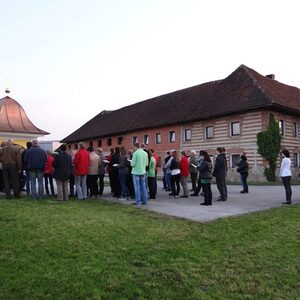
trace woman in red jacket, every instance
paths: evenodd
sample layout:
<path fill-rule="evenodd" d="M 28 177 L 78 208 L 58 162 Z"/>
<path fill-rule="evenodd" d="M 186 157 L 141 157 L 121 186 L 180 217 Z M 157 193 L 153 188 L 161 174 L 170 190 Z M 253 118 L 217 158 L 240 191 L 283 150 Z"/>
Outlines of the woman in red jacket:
<path fill-rule="evenodd" d="M 46 150 L 47 158 L 47 159 L 44 172 L 44 178 L 46 193 L 49 197 L 49 190 L 48 183 L 49 181 L 52 196 L 55 196 L 53 182 L 53 163 L 54 159 L 50 150 Z"/>
<path fill-rule="evenodd" d="M 188 158 L 186 154 L 186 151 L 182 151 L 181 153 L 182 157 L 180 162 L 181 184 L 183 188 L 183 193 L 185 193 L 181 196 L 179 197 L 184 198 L 188 198 L 189 196 L 189 191 L 187 181 L 189 174 L 189 163 Z"/>

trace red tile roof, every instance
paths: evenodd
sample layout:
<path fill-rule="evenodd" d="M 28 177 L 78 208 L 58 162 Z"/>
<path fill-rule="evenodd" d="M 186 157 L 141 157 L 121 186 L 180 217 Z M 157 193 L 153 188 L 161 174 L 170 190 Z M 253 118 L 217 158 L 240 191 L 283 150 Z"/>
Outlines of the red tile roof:
<path fill-rule="evenodd" d="M 30 134 L 45 135 L 50 134 L 47 132 L 42 130 L 37 127 L 30 121 L 21 105 L 15 100 L 7 96 L 0 100 L 0 132 L 26 133 Z"/>
<path fill-rule="evenodd" d="M 125 134 L 127 132 L 193 121 L 215 117 L 262 108 L 285 109 L 300 114 L 300 91 L 298 88 L 286 85 L 274 80 L 261 75 L 255 71 L 243 65 L 242 65 L 226 78 L 222 80 L 213 81 L 163 95 L 109 112 L 101 112 L 74 132 L 62 140 L 62 142 L 75 142 L 108 136 Z"/>

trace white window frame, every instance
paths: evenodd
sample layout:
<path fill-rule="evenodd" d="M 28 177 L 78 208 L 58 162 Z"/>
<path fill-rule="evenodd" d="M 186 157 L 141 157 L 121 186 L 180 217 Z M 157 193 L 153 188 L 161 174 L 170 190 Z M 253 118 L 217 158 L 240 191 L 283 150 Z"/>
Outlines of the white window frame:
<path fill-rule="evenodd" d="M 234 153 L 230 155 L 230 160 L 231 168 L 236 168 L 237 167 L 236 163 L 234 166 L 233 162 L 234 162 L 233 158 L 234 156 L 238 157 L 236 162 L 237 164 L 240 160 L 240 154 L 239 154 Z"/>
<path fill-rule="evenodd" d="M 138 140 L 137 136 L 133 136 L 132 139 L 132 145 L 136 145 L 134 144 L 138 142 Z"/>
<path fill-rule="evenodd" d="M 231 122 L 230 125 L 230 135 L 233 136 L 240 136 L 241 132 L 241 123 L 238 121 L 233 121 L 235 122 Z M 239 125 L 239 133 L 234 133 L 234 125 L 237 124 Z"/>
<path fill-rule="evenodd" d="M 192 130 L 188 128 L 186 129 L 184 129 L 184 140 L 186 141 L 190 141 L 192 138 Z"/>
<path fill-rule="evenodd" d="M 170 143 L 174 143 L 176 140 L 176 135 L 175 131 L 169 131 L 169 141 Z"/>
<path fill-rule="evenodd" d="M 143 141 L 144 139 L 144 144 L 147 145 L 149 144 L 149 135 L 148 134 L 144 135 Z"/>
<path fill-rule="evenodd" d="M 205 126 L 205 139 L 212 139 L 214 136 L 214 126 Z M 212 128 L 212 136 L 208 136 L 208 129 L 209 129 Z"/>
<path fill-rule="evenodd" d="M 156 133 L 155 138 L 156 145 L 157 144 L 161 144 L 162 140 L 161 139 L 161 133 Z M 159 140 L 158 138 L 159 136 Z"/>
<path fill-rule="evenodd" d="M 294 137 L 298 138 L 299 134 L 299 126 L 297 122 L 293 122 L 293 137 Z"/>
<path fill-rule="evenodd" d="M 280 119 L 278 123 L 279 127 L 280 134 L 283 136 L 285 136 L 285 126 L 286 128 L 285 124 L 286 126 L 285 121 L 286 120 Z"/>

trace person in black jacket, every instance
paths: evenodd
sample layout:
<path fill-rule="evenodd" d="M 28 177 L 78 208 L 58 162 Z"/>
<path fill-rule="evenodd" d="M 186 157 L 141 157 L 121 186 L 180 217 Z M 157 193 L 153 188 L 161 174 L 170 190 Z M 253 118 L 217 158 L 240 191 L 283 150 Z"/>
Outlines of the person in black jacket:
<path fill-rule="evenodd" d="M 247 158 L 245 154 L 244 154 L 239 158 L 241 158 L 240 162 L 237 165 L 237 172 L 241 173 L 240 174 L 241 182 L 243 186 L 243 191 L 242 189 L 241 193 L 247 193 L 249 192 L 248 187 L 247 180 L 249 168 L 249 165 L 247 161 Z"/>
<path fill-rule="evenodd" d="M 216 179 L 216 181 L 217 187 L 220 193 L 220 197 L 216 200 L 219 201 L 226 201 L 227 199 L 227 188 L 226 184 L 227 166 L 226 154 L 225 153 L 226 151 L 224 147 L 218 147 L 217 150 L 219 154 L 218 155 L 215 162 L 213 173 L 213 175 Z"/>
<path fill-rule="evenodd" d="M 212 169 L 212 165 L 211 160 L 209 155 L 206 151 L 202 151 L 203 159 L 199 167 L 199 176 L 201 181 L 201 185 L 204 193 L 204 202 L 199 204 L 202 205 L 212 205 L 212 193 L 211 189 Z"/>
<path fill-rule="evenodd" d="M 53 173 L 53 178 L 55 178 L 57 186 L 58 196 L 58 200 L 61 201 L 66 201 L 68 198 L 68 181 L 70 176 L 72 172 L 72 157 L 68 154 L 66 152 L 67 148 L 65 144 L 64 144 L 60 147 L 61 151 L 57 154 L 56 153 L 53 163 L 54 172 Z"/>

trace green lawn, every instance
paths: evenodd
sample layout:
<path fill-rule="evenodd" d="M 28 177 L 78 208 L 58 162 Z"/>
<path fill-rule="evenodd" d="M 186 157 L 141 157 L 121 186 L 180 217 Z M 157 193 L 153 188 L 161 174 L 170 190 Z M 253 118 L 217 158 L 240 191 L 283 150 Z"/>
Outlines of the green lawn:
<path fill-rule="evenodd" d="M 203 224 L 167 217 L 132 207 L 97 200 L 84 202 L 72 201 L 62 204 L 52 200 L 34 201 L 25 199 L 17 200 L 6 200 L 0 198 L 0 299 L 300 299 L 300 206 L 296 205 Z"/>

